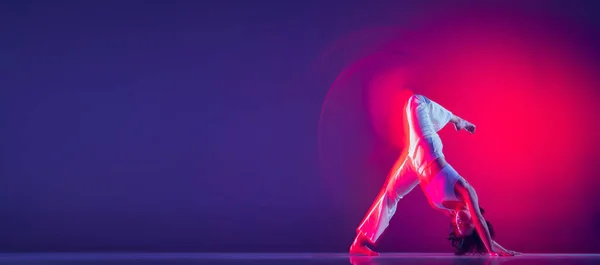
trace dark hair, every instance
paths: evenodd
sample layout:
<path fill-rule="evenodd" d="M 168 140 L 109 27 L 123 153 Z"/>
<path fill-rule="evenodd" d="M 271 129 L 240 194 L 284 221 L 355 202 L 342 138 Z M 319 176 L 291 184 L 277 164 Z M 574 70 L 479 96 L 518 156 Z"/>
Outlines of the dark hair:
<path fill-rule="evenodd" d="M 457 236 L 454 230 L 454 226 L 451 221 L 450 228 L 450 234 L 448 238 L 449 239 L 454 250 L 454 255 L 477 254 L 486 253 L 487 251 L 483 242 L 476 230 L 474 230 L 472 234 L 468 236 Z M 494 230 L 490 222 L 486 221 L 487 226 L 491 235 L 493 239 L 495 235 Z M 480 208 L 482 215 L 484 212 L 484 210 Z"/>

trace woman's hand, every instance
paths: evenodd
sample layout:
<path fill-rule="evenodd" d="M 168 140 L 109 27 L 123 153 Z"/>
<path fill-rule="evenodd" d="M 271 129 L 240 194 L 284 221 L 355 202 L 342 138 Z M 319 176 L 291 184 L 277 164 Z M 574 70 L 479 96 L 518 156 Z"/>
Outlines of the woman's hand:
<path fill-rule="evenodd" d="M 488 254 L 493 257 L 504 256 L 514 256 L 522 254 L 520 253 L 515 251 L 507 250 L 501 250 L 497 251 L 493 251 Z"/>
<path fill-rule="evenodd" d="M 522 255 L 522 253 L 515 251 L 509 250 L 508 252 L 512 254 L 513 256 Z"/>
<path fill-rule="evenodd" d="M 509 250 L 500 245 L 498 242 L 494 241 L 493 242 L 493 250 L 489 253 L 496 253 L 496 256 L 513 256 L 520 255 L 523 254 L 515 251 Z"/>

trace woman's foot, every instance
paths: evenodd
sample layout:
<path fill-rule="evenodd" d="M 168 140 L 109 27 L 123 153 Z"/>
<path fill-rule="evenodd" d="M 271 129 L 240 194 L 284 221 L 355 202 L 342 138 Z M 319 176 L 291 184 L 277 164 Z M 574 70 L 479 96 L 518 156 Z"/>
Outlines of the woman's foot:
<path fill-rule="evenodd" d="M 380 254 L 368 248 L 367 244 L 370 243 L 368 239 L 361 233 L 359 233 L 355 239 L 349 250 L 351 256 L 352 255 L 362 255 L 373 256 L 377 256 Z"/>
<path fill-rule="evenodd" d="M 465 129 L 467 131 L 472 134 L 475 132 L 476 128 L 477 127 L 473 124 L 461 118 L 458 118 L 453 122 L 456 129 L 458 131 Z"/>

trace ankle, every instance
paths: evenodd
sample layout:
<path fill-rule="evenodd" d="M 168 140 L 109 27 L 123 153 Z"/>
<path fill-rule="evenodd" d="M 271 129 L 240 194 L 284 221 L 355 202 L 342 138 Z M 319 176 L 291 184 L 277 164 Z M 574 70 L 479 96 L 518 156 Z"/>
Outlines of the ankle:
<path fill-rule="evenodd" d="M 354 245 L 367 246 L 365 245 L 372 244 L 369 239 L 368 239 L 364 233 L 362 233 L 358 232 L 356 237 L 354 241 Z"/>

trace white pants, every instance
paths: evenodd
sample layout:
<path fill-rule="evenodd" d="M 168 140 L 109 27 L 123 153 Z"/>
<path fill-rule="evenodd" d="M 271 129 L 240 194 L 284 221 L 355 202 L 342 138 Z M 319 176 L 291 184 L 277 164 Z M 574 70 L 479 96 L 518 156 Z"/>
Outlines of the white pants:
<path fill-rule="evenodd" d="M 424 174 L 423 170 L 434 160 L 443 156 L 442 150 L 443 144 L 436 133 L 447 124 L 452 116 L 452 113 L 436 103 L 421 95 L 416 95 L 409 98 L 405 107 L 405 123 L 409 132 L 409 143 L 408 150 L 397 161 L 388 176 L 386 183 L 365 217 L 357 229 L 357 233 L 363 233 L 373 244 L 377 241 L 388 226 L 389 222 L 396 211 L 398 202 L 419 184 L 419 174 Z"/>
<path fill-rule="evenodd" d="M 419 179 L 415 172 L 411 169 L 409 159 L 404 155 L 398 159 L 391 172 L 385 185 L 373 204 L 362 222 L 357 229 L 357 233 L 363 233 L 373 244 L 377 241 L 388 226 L 389 222 L 396 211 L 397 205 L 400 200 L 414 189 L 419 183 Z"/>

